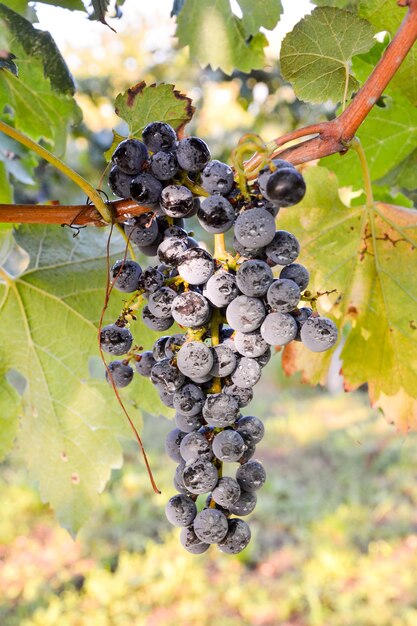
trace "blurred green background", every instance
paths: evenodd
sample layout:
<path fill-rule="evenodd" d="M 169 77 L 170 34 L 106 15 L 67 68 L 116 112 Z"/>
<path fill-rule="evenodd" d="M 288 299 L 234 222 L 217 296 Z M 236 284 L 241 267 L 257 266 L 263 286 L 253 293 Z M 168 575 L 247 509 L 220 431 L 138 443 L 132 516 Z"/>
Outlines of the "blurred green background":
<path fill-rule="evenodd" d="M 125 468 L 115 473 L 101 500 L 100 508 L 75 541 L 57 525 L 52 513 L 39 500 L 35 485 L 29 484 L 17 451 L 0 472 L 0 626 L 416 626 L 417 620 L 417 491 L 416 434 L 402 439 L 368 404 L 366 390 L 344 395 L 337 374 L 333 374 L 326 390 L 303 387 L 298 378 L 284 379 L 278 353 L 266 368 L 249 411 L 265 420 L 267 433 L 256 455 L 266 466 L 268 480 L 249 519 L 254 536 L 249 548 L 235 558 L 212 549 L 200 556 L 186 554 L 164 516 L 165 501 L 174 493 L 172 478 L 175 467 L 164 455 L 164 438 L 173 425 L 164 417 L 144 416 L 143 437 L 162 496 L 153 494 L 137 447 L 129 441 L 125 446 Z M 69 145 L 66 159 L 92 182 L 98 181 L 105 166 L 102 153 L 110 146 L 112 126 L 123 132 L 111 107 L 116 93 L 139 81 L 170 82 L 193 98 L 198 111 L 188 131 L 206 138 L 216 158 L 225 158 L 244 132 L 259 132 L 267 141 L 299 125 L 331 117 L 335 113 L 329 105 L 310 107 L 296 100 L 290 87 L 281 80 L 274 60 L 280 34 L 274 36 L 266 71 L 230 77 L 190 65 L 185 51 L 177 51 L 172 45 L 168 1 L 142 12 L 137 3 L 127 2 L 124 16 L 117 26 L 118 36 L 98 24 L 82 21 L 77 31 L 67 13 L 40 12 L 44 25 L 64 24 L 56 35 L 77 81 L 84 120 Z M 79 194 L 46 164 L 38 168 L 36 184 L 19 187 L 20 200 L 29 202 L 55 198 L 63 202 L 80 200 Z M 307 3 L 285 3 L 288 28 L 291 23 L 291 8 L 307 9 Z"/>

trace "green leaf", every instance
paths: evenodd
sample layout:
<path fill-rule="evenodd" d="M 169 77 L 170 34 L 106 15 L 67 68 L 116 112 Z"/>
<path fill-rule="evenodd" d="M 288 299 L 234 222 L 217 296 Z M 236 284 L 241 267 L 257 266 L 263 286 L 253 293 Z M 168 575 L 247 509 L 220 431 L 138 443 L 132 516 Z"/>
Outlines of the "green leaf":
<path fill-rule="evenodd" d="M 377 31 L 388 31 L 394 36 L 406 14 L 406 9 L 398 7 L 390 0 L 360 0 L 359 5 L 359 14 L 370 22 L 375 27 Z M 408 53 L 406 57 L 397 71 L 390 84 L 393 88 L 397 88 L 405 96 L 415 105 L 417 105 L 417 50 L 415 44 Z"/>
<path fill-rule="evenodd" d="M 38 0 L 36 1 L 45 4 L 52 5 L 71 10 L 86 11 L 82 0 Z"/>
<path fill-rule="evenodd" d="M 14 11 L 21 14 L 25 14 L 28 4 L 28 0 L 3 0 L 3 4 L 5 5 Z"/>
<path fill-rule="evenodd" d="M 261 69 L 264 64 L 264 48 L 268 43 L 263 33 L 257 33 L 254 37 L 246 30 L 244 22 L 233 14 L 228 0 L 186 0 L 177 20 L 177 29 L 176 34 L 180 46 L 189 46 L 190 57 L 204 67 L 209 65 L 214 69 L 221 68 L 226 74 L 231 74 L 235 68 L 248 73 L 253 69 Z"/>
<path fill-rule="evenodd" d="M 0 70 L 0 114 L 6 107 L 13 110 L 13 124 L 36 141 L 43 139 L 49 143 L 58 155 L 64 152 L 68 124 L 79 120 L 80 110 L 71 95 L 73 86 L 64 62 L 49 34 L 35 29 L 26 19 L 0 4 L 0 15 L 7 27 L 7 33 L 10 43 L 10 52 L 15 55 L 19 73 L 18 77 L 5 69 Z"/>
<path fill-rule="evenodd" d="M 96 20 L 107 26 L 115 32 L 113 28 L 108 24 L 105 18 L 108 11 L 109 3 L 110 5 L 110 0 L 91 0 L 91 3 L 93 10 L 89 17 L 92 20 Z"/>
<path fill-rule="evenodd" d="M 30 255 L 30 264 L 23 274 L 14 278 L 1 269 L 0 302 L 0 359 L 2 371 L 15 370 L 27 380 L 23 400 L 25 408 L 19 433 L 19 448 L 27 462 L 33 479 L 39 483 L 43 500 L 51 502 L 62 525 L 74 533 L 89 516 L 97 501 L 97 493 L 103 490 L 112 468 L 121 466 L 122 457 L 117 435 L 131 436 L 111 389 L 106 383 L 91 379 L 89 375 L 89 357 L 98 356 L 97 326 L 103 304 L 106 269 L 106 233 L 96 229 L 83 230 L 75 239 L 70 229 L 42 226 L 23 226 L 16 233 L 16 242 Z M 122 305 L 116 293 L 108 314 L 114 319 Z M 116 242 L 115 247 L 120 246 L 118 256 L 122 256 L 124 245 Z M 14 408 L 10 406 L 10 420 Z"/>
<path fill-rule="evenodd" d="M 282 12 L 282 5 L 280 0 L 258 0 L 254 3 L 253 0 L 237 0 L 242 12 L 242 19 L 244 27 L 249 34 L 256 34 L 262 26 L 270 31 L 275 28 Z"/>
<path fill-rule="evenodd" d="M 328 99 L 336 102 L 344 99 L 345 90 L 348 98 L 358 86 L 358 82 L 350 73 L 350 60 L 354 55 L 365 52 L 373 45 L 373 30 L 369 24 L 350 12 L 334 8 L 326 7 L 313 10 L 312 14 L 301 20 L 285 38 L 282 44 L 280 60 L 282 73 L 285 79 L 292 83 L 296 94 L 300 99 L 311 102 L 322 102 Z"/>
<path fill-rule="evenodd" d="M 165 84 L 147 86 L 144 81 L 128 89 L 125 93 L 117 95 L 115 103 L 116 114 L 128 123 L 130 136 L 140 137 L 143 130 L 148 123 L 159 120 L 169 123 L 179 133 L 191 119 L 195 110 L 191 103 L 191 99 L 175 89 L 173 85 Z"/>
<path fill-rule="evenodd" d="M 13 202 L 13 198 L 12 189 L 8 179 L 8 177 L 5 165 L 3 162 L 0 162 L 0 203 L 9 204 Z"/>
<path fill-rule="evenodd" d="M 37 61 L 41 61 L 43 66 L 45 77 L 50 79 L 52 89 L 60 93 L 73 95 L 75 89 L 72 77 L 65 62 L 54 41 L 50 33 L 37 29 L 27 20 L 1 3 L 0 4 L 0 16 L 4 21 L 10 33 L 10 50 L 19 59 L 22 55 L 22 51 L 27 59 L 35 57 Z"/>
<path fill-rule="evenodd" d="M 395 168 L 389 172 L 383 180 L 384 183 L 410 190 L 414 190 L 417 189 L 417 178 L 416 174 L 417 170 L 417 148 Z"/>
<path fill-rule="evenodd" d="M 356 12 L 359 4 L 359 0 L 313 0 L 314 4 L 319 7 L 333 7 L 347 10 Z"/>
<path fill-rule="evenodd" d="M 12 448 L 18 431 L 18 417 L 21 407 L 21 400 L 19 395 L 13 387 L 8 383 L 4 377 L 3 372 L 0 379 L 0 461 L 3 461 Z"/>
<path fill-rule="evenodd" d="M 386 107 L 374 107 L 358 130 L 357 135 L 360 139 L 366 154 L 372 180 L 376 180 L 382 177 L 395 166 L 405 159 L 415 148 L 417 137 L 417 109 L 411 105 L 407 99 L 396 93 L 395 98 L 385 100 Z M 356 153 L 352 150 L 342 157 L 339 155 L 328 157 L 323 163 L 336 173 L 342 186 L 351 185 L 356 189 L 361 188 L 363 183 L 360 165 Z"/>
<path fill-rule="evenodd" d="M 417 211 L 380 203 L 369 209 L 362 207 L 348 208 L 339 199 L 337 178 L 326 169 L 318 167 L 306 171 L 307 195 L 297 207 L 280 212 L 279 227 L 294 232 L 300 240 L 301 248 L 300 262 L 306 265 L 311 273 L 310 289 L 314 292 L 323 292 L 335 289 L 337 293 L 319 298 L 319 308 L 336 321 L 339 329 L 345 328 L 345 340 L 341 356 L 346 388 L 356 388 L 367 381 L 372 402 L 376 402 L 383 394 L 392 398 L 402 392 L 415 399 L 417 395 L 417 327 L 416 311 L 417 293 L 417 262 L 415 252 L 417 244 Z M 292 346 L 285 350 L 284 361 L 287 372 L 303 369 L 305 379 L 313 383 L 324 382 L 330 365 L 332 353 L 312 353 L 300 345 Z"/>

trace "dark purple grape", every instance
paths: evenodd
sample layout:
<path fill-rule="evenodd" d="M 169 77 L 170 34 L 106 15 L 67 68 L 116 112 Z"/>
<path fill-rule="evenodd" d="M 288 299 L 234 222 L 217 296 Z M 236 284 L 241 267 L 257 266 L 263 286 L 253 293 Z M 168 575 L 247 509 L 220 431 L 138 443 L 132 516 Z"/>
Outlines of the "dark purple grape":
<path fill-rule="evenodd" d="M 228 531 L 223 540 L 218 543 L 218 547 L 221 552 L 228 554 L 237 554 L 243 551 L 249 543 L 251 538 L 251 533 L 249 525 L 245 521 L 238 518 L 228 519 Z"/>
<path fill-rule="evenodd" d="M 234 180 L 234 176 L 232 168 L 227 164 L 217 160 L 211 160 L 204 168 L 201 175 L 201 183 L 203 187 L 208 193 L 226 195 L 231 191 Z"/>
<path fill-rule="evenodd" d="M 287 313 L 293 310 L 297 305 L 300 300 L 300 288 L 295 282 L 289 279 L 282 278 L 274 280 L 270 286 L 267 293 L 267 300 L 270 307 L 271 311 L 276 312 Z"/>
<path fill-rule="evenodd" d="M 175 154 L 171 152 L 167 152 L 159 151 L 151 157 L 150 170 L 154 177 L 161 181 L 166 181 L 172 179 L 178 171 L 179 167 L 177 159 Z"/>
<path fill-rule="evenodd" d="M 181 255 L 187 248 L 188 244 L 186 239 L 174 237 L 169 237 L 165 239 L 160 243 L 157 251 L 160 262 L 165 263 L 169 265 L 177 265 L 179 259 Z"/>
<path fill-rule="evenodd" d="M 170 336 L 162 336 L 157 339 L 154 344 L 152 352 L 153 357 L 155 361 L 159 361 L 166 358 L 165 353 L 165 346 L 169 337 Z"/>
<path fill-rule="evenodd" d="M 183 438 L 185 437 L 186 433 L 177 428 L 176 428 L 171 431 L 168 434 L 165 441 L 165 450 L 168 457 L 172 460 L 177 463 L 181 463 L 183 460 L 181 456 L 180 449 L 180 445 Z"/>
<path fill-rule="evenodd" d="M 198 209 L 197 216 L 202 227 L 208 232 L 214 234 L 219 234 L 224 233 L 230 229 L 233 225 L 235 220 L 235 212 L 232 206 L 228 200 L 221 195 L 205 197 L 200 204 L 200 208 Z"/>
<path fill-rule="evenodd" d="M 305 290 L 308 285 L 309 280 L 310 276 L 308 271 L 305 267 L 300 264 L 295 263 L 293 264 L 287 265 L 281 270 L 280 277 L 281 278 L 289 279 L 295 282 L 299 287 L 301 291 Z"/>
<path fill-rule="evenodd" d="M 201 541 L 209 544 L 218 543 L 224 539 L 228 531 L 228 521 L 224 513 L 216 509 L 211 508 L 207 508 L 198 513 L 194 521 L 194 530 L 196 535 Z"/>
<path fill-rule="evenodd" d="M 212 256 L 205 249 L 198 247 L 185 250 L 178 259 L 178 264 L 177 264 L 179 275 L 188 283 L 194 285 L 200 285 L 206 283 L 212 275 L 214 271 L 214 262 Z"/>
<path fill-rule="evenodd" d="M 114 384 L 117 388 L 121 388 L 125 387 L 130 384 L 133 378 L 134 371 L 129 365 L 119 360 L 108 363 L 106 373 L 106 378 L 109 383 L 111 383 L 110 378 L 110 374 Z"/>
<path fill-rule="evenodd" d="M 116 196 L 123 198 L 130 198 L 130 186 L 134 176 L 123 173 L 116 165 L 110 169 L 108 183 L 111 190 Z"/>
<path fill-rule="evenodd" d="M 282 231 L 276 231 L 274 238 L 265 248 L 265 252 L 269 263 L 273 265 L 288 265 L 294 262 L 298 256 L 300 251 L 300 246 L 298 241 L 294 235 L 286 231 L 280 230 Z"/>
<path fill-rule="evenodd" d="M 158 290 L 151 294 L 148 299 L 148 307 L 150 312 L 154 315 L 159 318 L 168 318 L 171 314 L 171 310 L 172 304 L 177 295 L 175 291 L 169 287 L 163 286 Z"/>
<path fill-rule="evenodd" d="M 194 204 L 194 198 L 192 192 L 187 187 L 180 185 L 169 185 L 162 190 L 160 201 L 160 205 L 165 214 L 174 218 L 178 218 L 187 216 L 193 208 Z"/>
<path fill-rule="evenodd" d="M 165 358 L 155 364 L 151 371 L 151 375 L 150 377 L 153 384 L 173 394 L 185 383 L 185 377 L 176 366 L 172 363 L 170 359 Z"/>
<path fill-rule="evenodd" d="M 235 221 L 234 232 L 236 238 L 242 246 L 252 249 L 267 246 L 273 240 L 275 233 L 275 222 L 274 218 L 269 212 L 262 208 L 255 208 L 241 212 Z"/>
<path fill-rule="evenodd" d="M 138 289 L 143 291 L 147 293 L 153 293 L 162 287 L 164 281 L 164 277 L 162 273 L 157 269 L 150 266 L 144 270 L 141 275 L 138 284 Z"/>
<path fill-rule="evenodd" d="M 141 171 L 144 164 L 148 158 L 148 151 L 144 143 L 136 139 L 126 139 L 118 145 L 112 156 L 112 161 L 124 174 L 133 175 L 137 174 Z"/>
<path fill-rule="evenodd" d="M 239 485 L 236 480 L 228 476 L 224 476 L 219 480 L 217 485 L 212 493 L 212 497 L 215 502 L 226 509 L 238 500 L 241 494 L 241 490 Z"/>
<path fill-rule="evenodd" d="M 188 328 L 199 328 L 205 325 L 210 320 L 210 308 L 208 302 L 204 296 L 196 292 L 188 291 L 177 296 L 172 303 L 172 315 L 176 322 L 182 326 Z"/>
<path fill-rule="evenodd" d="M 153 356 L 152 351 L 146 351 L 141 353 L 140 357 L 135 361 L 135 365 L 137 372 L 141 375 L 145 377 L 150 377 L 151 371 L 156 362 Z"/>
<path fill-rule="evenodd" d="M 260 462 L 255 460 L 256 461 L 250 461 L 240 466 L 236 473 L 236 479 L 240 486 L 245 492 L 251 492 L 259 490 L 264 484 L 266 480 L 266 474 L 265 470 Z"/>
<path fill-rule="evenodd" d="M 147 305 L 145 305 L 142 310 L 142 319 L 146 326 L 152 330 L 155 330 L 161 332 L 166 330 L 172 326 L 174 322 L 173 317 L 159 318 L 152 314 L 149 309 Z"/>
<path fill-rule="evenodd" d="M 124 227 L 126 234 L 131 242 L 139 246 L 148 246 L 153 244 L 158 237 L 159 231 L 157 221 L 153 217 L 153 213 L 147 213 L 135 218 L 134 218 L 127 224 Z"/>
<path fill-rule="evenodd" d="M 175 130 L 167 122 L 156 121 L 148 124 L 144 129 L 142 135 L 143 140 L 149 150 L 155 153 L 159 151 L 172 149 L 175 145 L 177 138 Z"/>
<path fill-rule="evenodd" d="M 209 549 L 210 544 L 202 542 L 195 533 L 194 528 L 191 526 L 186 528 L 182 528 L 180 535 L 180 539 L 181 543 L 185 550 L 192 554 L 199 554 L 203 553 Z"/>
<path fill-rule="evenodd" d="M 187 172 L 196 173 L 203 169 L 210 159 L 210 152 L 206 143 L 201 139 L 197 137 L 187 137 L 179 141 L 177 151 L 177 157 L 180 167 Z"/>
<path fill-rule="evenodd" d="M 267 197 L 272 201 L 282 207 L 287 207 L 292 206 L 300 202 L 303 198 L 306 192 L 306 186 L 303 176 L 292 167 L 290 168 L 282 168 L 278 169 L 270 175 L 266 183 L 266 187 Z"/>
<path fill-rule="evenodd" d="M 204 458 L 201 458 L 187 462 L 182 473 L 183 483 L 188 491 L 196 495 L 211 492 L 217 484 L 218 480 L 218 472 L 215 466 L 211 462 Z"/>
<path fill-rule="evenodd" d="M 114 287 L 118 290 L 127 293 L 135 292 L 138 288 L 138 284 L 142 271 L 141 267 L 137 262 L 128 259 L 116 261 L 112 267 L 110 272 Z"/>
<path fill-rule="evenodd" d="M 188 495 L 182 494 L 178 494 L 170 498 L 165 508 L 166 517 L 171 524 L 178 527 L 188 527 L 194 520 L 197 513 L 197 508 L 195 502 Z"/>
<path fill-rule="evenodd" d="M 310 316 L 303 324 L 300 332 L 301 340 L 306 347 L 312 351 L 317 352 L 321 352 L 329 349 L 335 345 L 338 337 L 338 331 L 334 322 L 328 318 L 322 317 L 316 317 Z"/>
<path fill-rule="evenodd" d="M 149 173 L 142 173 L 135 177 L 132 181 L 130 188 L 130 194 L 133 199 L 137 201 L 140 205 L 151 208 L 155 208 L 158 206 L 162 189 L 162 184 L 153 176 Z"/>
<path fill-rule="evenodd" d="M 100 332 L 100 343 L 101 347 L 105 352 L 119 356 L 127 353 L 130 349 L 133 342 L 133 338 L 131 332 L 127 328 L 119 326 L 115 324 L 110 324 L 102 328 Z"/>
<path fill-rule="evenodd" d="M 243 416 L 239 418 L 236 424 L 236 429 L 245 439 L 245 440 L 255 444 L 259 443 L 262 439 L 264 435 L 265 430 L 263 422 L 257 417 L 253 416 Z"/>

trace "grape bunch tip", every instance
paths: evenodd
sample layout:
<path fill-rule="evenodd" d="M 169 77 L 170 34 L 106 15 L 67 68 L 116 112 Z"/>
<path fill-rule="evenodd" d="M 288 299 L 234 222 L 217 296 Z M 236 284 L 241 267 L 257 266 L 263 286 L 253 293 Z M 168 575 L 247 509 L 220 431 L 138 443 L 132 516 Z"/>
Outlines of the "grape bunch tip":
<path fill-rule="evenodd" d="M 100 329 L 100 344 L 103 351 L 121 358 L 110 362 L 108 366 L 113 384 L 123 388 L 132 381 L 135 373 L 150 378 L 165 405 L 175 409 L 175 427 L 167 436 L 165 446 L 167 454 L 177 465 L 173 482 L 178 492 L 166 504 L 166 515 L 170 523 L 181 528 L 180 540 L 186 550 L 194 554 L 204 553 L 213 543 L 224 553 L 236 554 L 245 549 L 251 538 L 250 526 L 242 519 L 254 510 L 259 490 L 266 481 L 265 468 L 253 456 L 264 434 L 264 425 L 258 417 L 240 413 L 252 400 L 253 390 L 271 356 L 271 346 L 283 346 L 292 341 L 301 341 L 310 350 L 320 352 L 333 347 L 337 340 L 337 329 L 333 321 L 319 315 L 308 306 L 299 306 L 309 281 L 309 271 L 296 261 L 301 249 L 294 234 L 276 228 L 275 221 L 281 207 L 293 206 L 303 198 L 306 188 L 303 176 L 289 163 L 276 158 L 261 169 L 256 180 L 242 194 L 230 165 L 211 158 L 207 144 L 198 137 L 178 138 L 174 129 L 165 122 L 151 122 L 143 131 L 142 140 L 126 139 L 119 144 L 112 157 L 109 185 L 115 196 L 133 199 L 150 211 L 125 223 L 124 227 L 129 239 L 144 255 L 157 258 L 157 262 L 143 270 L 136 261 L 119 259 L 110 270 L 114 288 L 132 295 L 131 303 L 143 296 L 147 301 L 141 312 L 143 322 L 152 330 L 166 333 L 176 321 L 185 331 L 159 337 L 151 351 L 137 351 L 130 328 L 131 308 L 127 305 L 116 322 Z M 233 230 L 233 252 L 216 258 L 199 245 L 185 228 L 185 220 L 194 216 L 205 231 L 216 236 Z M 223 475 L 223 463 L 238 463 L 234 478 Z M 203 508 L 198 512 L 196 501 L 200 495 L 207 496 Z M 279 277 L 274 277 L 272 267 L 281 266 Z"/>

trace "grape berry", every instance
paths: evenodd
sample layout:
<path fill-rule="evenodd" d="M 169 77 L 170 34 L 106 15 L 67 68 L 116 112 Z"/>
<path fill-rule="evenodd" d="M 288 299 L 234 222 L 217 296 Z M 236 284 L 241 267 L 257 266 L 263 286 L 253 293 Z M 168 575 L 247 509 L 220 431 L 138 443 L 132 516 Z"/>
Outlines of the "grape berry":
<path fill-rule="evenodd" d="M 245 191 L 239 188 L 229 165 L 210 158 L 208 145 L 196 136 L 178 140 L 174 128 L 163 122 L 153 122 L 143 130 L 143 141 L 128 139 L 120 143 L 113 155 L 108 185 L 117 196 L 134 198 L 150 211 L 125 223 L 126 234 L 142 253 L 156 258 L 155 263 L 144 270 L 133 260 L 118 260 L 110 270 L 114 288 L 132 295 L 117 321 L 102 328 L 100 338 L 102 350 L 126 358 L 109 362 L 107 377 L 117 388 L 129 385 L 135 372 L 151 379 L 164 403 L 175 410 L 175 428 L 168 434 L 165 445 L 167 454 L 177 465 L 173 482 L 178 492 L 166 505 L 166 515 L 171 524 L 181 527 L 181 544 L 191 553 L 200 554 L 216 543 L 222 552 L 236 555 L 248 545 L 251 535 L 249 525 L 240 518 L 250 514 L 256 505 L 256 493 L 266 481 L 265 468 L 253 456 L 264 434 L 264 425 L 258 417 L 241 414 L 241 409 L 249 405 L 263 368 L 271 357 L 271 346 L 283 346 L 294 340 L 301 341 L 312 351 L 319 352 L 333 347 L 337 340 L 337 328 L 331 320 L 300 304 L 309 281 L 309 271 L 296 261 L 301 250 L 296 237 L 287 231 L 276 229 L 275 220 L 280 208 L 294 205 L 302 199 L 306 190 L 303 176 L 290 164 L 277 158 L 261 169 L 257 179 Z M 219 237 L 233 229 L 235 257 L 225 252 L 216 258 L 189 236 L 183 220 L 195 215 L 204 230 Z M 142 319 L 150 329 L 166 332 L 176 321 L 184 330 L 183 334 L 169 334 L 159 338 L 151 351 L 142 351 L 134 344 L 129 325 L 141 296 L 148 300 L 142 311 Z M 238 463 L 235 477 L 223 476 L 223 463 Z M 205 496 L 205 506 L 198 512 L 196 501 L 201 494 Z M 272 268 L 281 266 L 274 277 Z"/>

